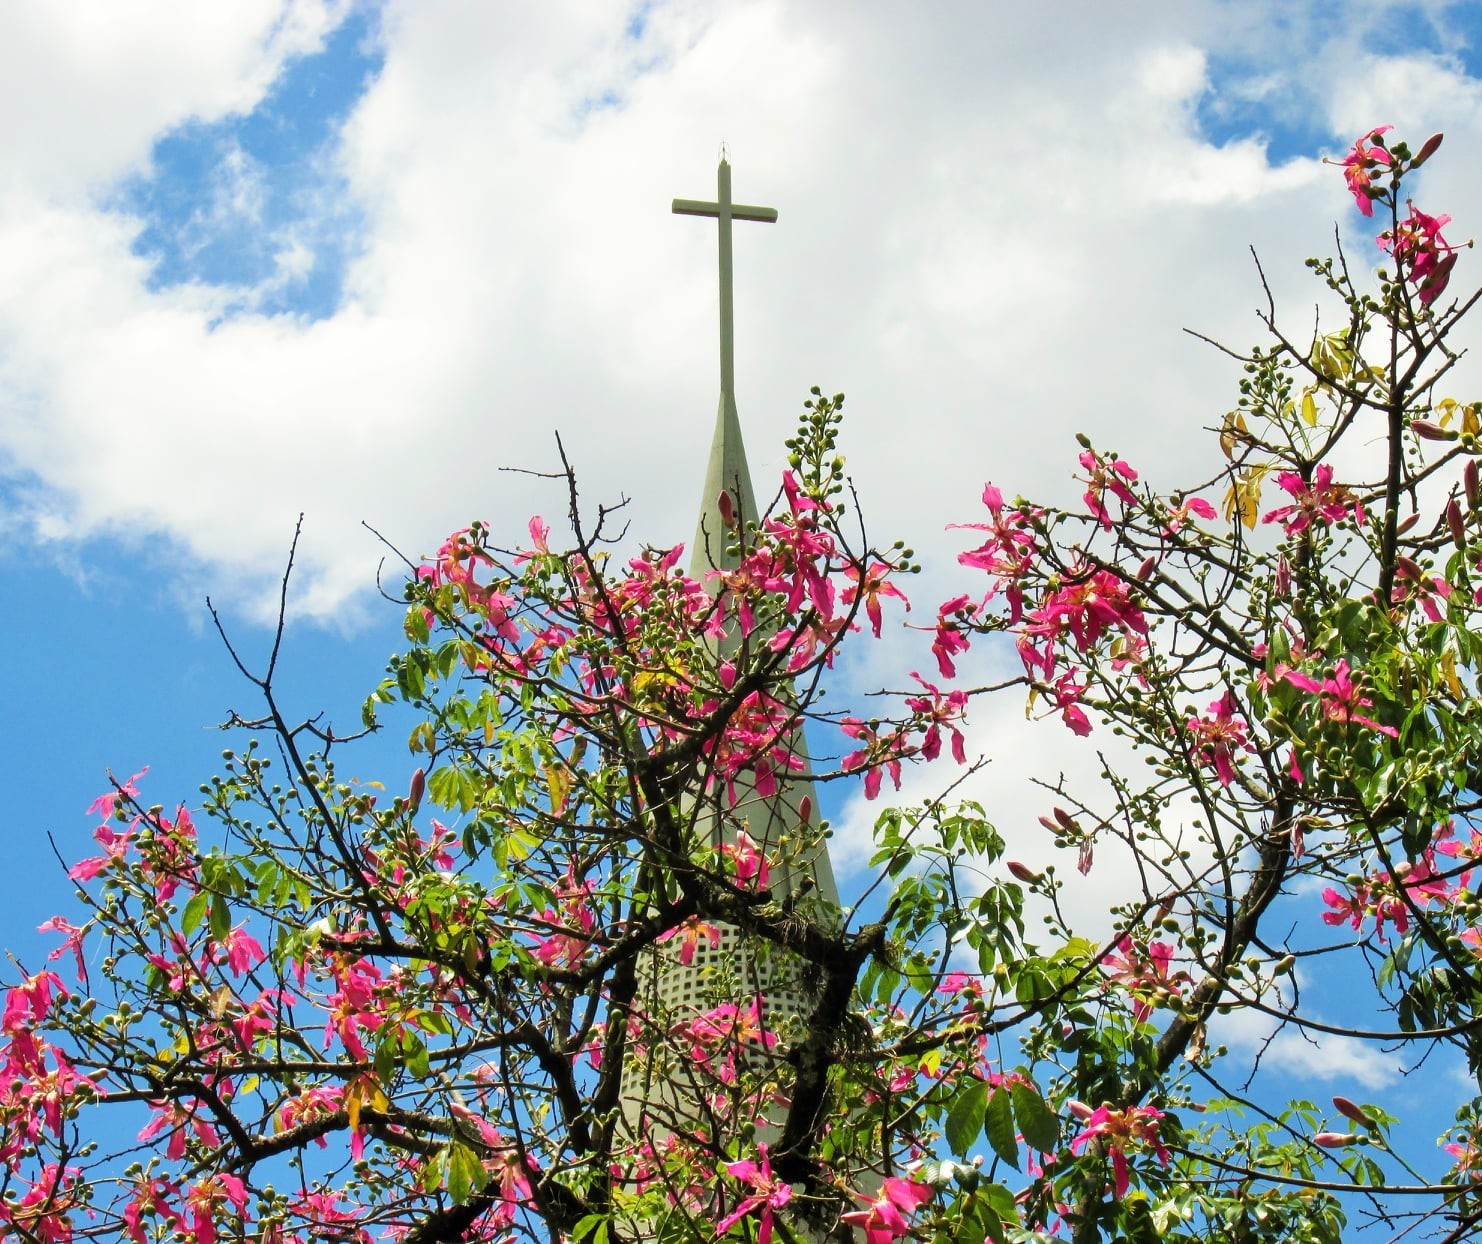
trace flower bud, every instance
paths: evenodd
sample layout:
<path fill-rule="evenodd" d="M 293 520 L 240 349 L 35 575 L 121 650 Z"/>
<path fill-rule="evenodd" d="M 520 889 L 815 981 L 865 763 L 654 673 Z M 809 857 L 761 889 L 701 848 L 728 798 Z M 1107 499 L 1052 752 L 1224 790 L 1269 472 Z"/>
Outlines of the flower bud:
<path fill-rule="evenodd" d="M 1430 158 L 1440 146 L 1443 140 L 1443 133 L 1438 132 L 1426 140 L 1419 152 L 1410 163 L 1410 169 L 1418 168 Z"/>
<path fill-rule="evenodd" d="M 1473 458 L 1468 460 L 1464 469 L 1464 484 L 1469 505 L 1474 508 L 1482 501 L 1482 478 L 1479 478 L 1479 468 L 1477 459 Z"/>
<path fill-rule="evenodd" d="M 1315 1135 L 1312 1139 L 1314 1144 L 1320 1147 L 1332 1149 L 1346 1147 L 1363 1142 L 1365 1138 L 1360 1135 L 1352 1133 L 1341 1133 L 1323 1132 Z"/>
<path fill-rule="evenodd" d="M 1466 546 L 1466 537 L 1465 526 L 1458 501 L 1453 497 L 1448 502 L 1446 508 L 1446 519 L 1453 541 L 1459 548 L 1464 550 Z"/>
<path fill-rule="evenodd" d="M 1451 441 L 1456 439 L 1457 434 L 1442 428 L 1437 424 L 1428 420 L 1411 419 L 1409 427 L 1416 435 L 1423 439 L 1435 441 Z"/>
<path fill-rule="evenodd" d="M 412 776 L 408 796 L 409 814 L 416 815 L 425 792 L 426 779 L 424 769 L 419 767 Z"/>
<path fill-rule="evenodd" d="M 1018 880 L 1027 884 L 1035 884 L 1041 880 L 1041 874 L 1034 871 L 1024 864 L 1016 860 L 1007 861 L 1006 866 L 1011 875 Z"/>
<path fill-rule="evenodd" d="M 1345 1097 L 1335 1095 L 1332 1099 L 1334 1107 L 1342 1114 L 1351 1120 L 1367 1127 L 1373 1127 L 1373 1121 L 1363 1109 Z"/>

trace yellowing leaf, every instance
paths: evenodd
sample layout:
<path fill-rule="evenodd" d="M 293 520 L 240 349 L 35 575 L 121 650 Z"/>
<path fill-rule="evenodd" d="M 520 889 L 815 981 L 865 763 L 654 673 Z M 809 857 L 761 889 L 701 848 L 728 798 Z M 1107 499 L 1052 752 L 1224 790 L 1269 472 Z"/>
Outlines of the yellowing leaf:
<path fill-rule="evenodd" d="M 365 1074 L 355 1078 L 346 1087 L 343 1100 L 350 1129 L 354 1131 L 359 1130 L 361 1109 L 368 1107 L 374 1110 L 383 1111 L 389 1106 L 389 1100 L 381 1088 L 374 1074 Z"/>
<path fill-rule="evenodd" d="M 1226 492 L 1224 500 L 1224 513 L 1227 520 L 1232 523 L 1239 522 L 1251 530 L 1258 524 L 1261 481 L 1268 469 L 1265 465 L 1251 466 L 1243 475 L 1237 477 Z"/>
<path fill-rule="evenodd" d="M 1482 403 L 1473 402 L 1463 408 L 1462 421 L 1462 435 L 1476 437 L 1482 434 Z"/>
<path fill-rule="evenodd" d="M 1437 415 L 1437 421 L 1440 427 L 1445 428 L 1458 409 L 1459 404 L 1454 398 L 1446 397 L 1437 402 L 1434 408 Z"/>
<path fill-rule="evenodd" d="M 1312 367 L 1317 374 L 1331 381 L 1346 379 L 1353 373 L 1354 355 L 1347 341 L 1346 333 L 1341 332 L 1315 339 L 1309 360 Z"/>
<path fill-rule="evenodd" d="M 1456 672 L 1456 666 L 1454 653 L 1448 650 L 1443 653 L 1441 660 L 1441 672 L 1448 689 L 1456 700 L 1463 699 L 1463 689 Z"/>
<path fill-rule="evenodd" d="M 572 777 L 562 764 L 544 766 L 544 771 L 549 789 L 552 815 L 560 816 L 564 808 L 572 785 Z"/>
<path fill-rule="evenodd" d="M 1221 448 L 1227 458 L 1233 460 L 1235 451 L 1248 437 L 1248 428 L 1242 412 L 1232 411 L 1227 413 L 1219 436 Z"/>
<path fill-rule="evenodd" d="M 1315 427 L 1318 419 L 1318 412 L 1313 393 L 1309 390 L 1303 394 L 1301 406 L 1301 413 L 1303 420 L 1308 427 Z"/>

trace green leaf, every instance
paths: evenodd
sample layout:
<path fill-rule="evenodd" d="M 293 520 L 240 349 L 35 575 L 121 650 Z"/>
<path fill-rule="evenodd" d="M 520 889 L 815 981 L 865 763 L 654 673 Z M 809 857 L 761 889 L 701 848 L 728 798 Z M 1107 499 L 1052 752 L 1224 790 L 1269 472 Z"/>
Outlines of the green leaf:
<path fill-rule="evenodd" d="M 204 891 L 198 891 L 186 903 L 181 916 L 181 932 L 188 937 L 196 931 L 200 926 L 206 913 L 210 900 L 210 895 Z"/>
<path fill-rule="evenodd" d="M 407 1069 L 413 1076 L 423 1080 L 430 1078 L 431 1072 L 426 1044 L 413 1032 L 404 1029 L 400 1039 L 401 1052 Z"/>
<path fill-rule="evenodd" d="M 220 894 L 210 896 L 209 923 L 212 936 L 217 942 L 224 942 L 231 933 L 232 923 L 231 909 L 225 899 Z"/>
<path fill-rule="evenodd" d="M 988 1098 L 985 1114 L 985 1129 L 990 1146 L 999 1157 L 1017 1170 L 1020 1166 L 1019 1151 L 1011 1102 L 1011 1094 L 998 1091 Z"/>
<path fill-rule="evenodd" d="M 1059 1121 L 1038 1092 L 1024 1083 L 1014 1080 L 1011 1084 L 1011 1097 L 1014 1114 L 1019 1131 L 1028 1145 L 1039 1152 L 1046 1153 L 1055 1151 L 1059 1144 Z"/>
<path fill-rule="evenodd" d="M 479 1157 L 470 1147 L 455 1142 L 450 1146 L 447 1186 L 448 1193 L 456 1204 L 466 1203 L 472 1194 L 482 1189 L 487 1179 L 487 1174 Z"/>
<path fill-rule="evenodd" d="M 607 1244 L 609 1237 L 609 1220 L 605 1214 L 589 1214 L 578 1221 L 571 1236 L 579 1244 Z"/>
<path fill-rule="evenodd" d="M 960 1093 L 949 1109 L 944 1128 L 944 1134 L 948 1144 L 954 1153 L 966 1156 L 983 1130 L 985 1113 L 988 1102 L 989 1087 L 986 1082 L 976 1081 L 964 1092 Z"/>
<path fill-rule="evenodd" d="M 992 1205 L 984 1201 L 977 1206 L 977 1216 L 978 1222 L 986 1238 L 992 1240 L 994 1244 L 1008 1244 L 1008 1239 L 1003 1220 Z"/>
<path fill-rule="evenodd" d="M 1162 1237 L 1153 1220 L 1147 1195 L 1140 1191 L 1130 1192 L 1123 1205 L 1124 1238 L 1131 1244 L 1157 1244 Z"/>

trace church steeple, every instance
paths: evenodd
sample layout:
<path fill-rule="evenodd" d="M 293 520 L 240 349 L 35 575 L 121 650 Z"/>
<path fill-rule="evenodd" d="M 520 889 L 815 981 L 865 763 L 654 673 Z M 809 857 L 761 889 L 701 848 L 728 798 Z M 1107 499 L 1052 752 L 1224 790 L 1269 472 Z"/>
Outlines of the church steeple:
<path fill-rule="evenodd" d="M 718 221 L 720 389 L 717 417 L 691 558 L 690 576 L 703 580 L 712 569 L 734 567 L 737 558 L 727 550 L 732 524 L 722 515 L 722 493 L 729 493 L 732 511 L 748 522 L 759 517 L 748 469 L 735 397 L 732 220 L 776 223 L 778 213 L 774 208 L 734 204 L 731 197 L 731 168 L 723 153 L 717 170 L 717 197 L 714 202 L 674 199 L 673 213 L 714 218 Z M 722 837 L 731 832 L 719 823 L 747 825 L 753 838 L 773 849 L 817 816 L 810 781 L 783 781 L 775 794 L 761 797 L 744 782 L 735 783 L 743 791 L 726 817 L 716 816 L 715 832 Z M 777 871 L 779 894 L 814 887 L 825 901 L 837 904 L 837 895 L 827 850 L 820 847 L 802 869 L 783 867 Z M 803 733 L 798 727 L 792 733 L 790 745 L 807 772 L 809 767 Z"/>

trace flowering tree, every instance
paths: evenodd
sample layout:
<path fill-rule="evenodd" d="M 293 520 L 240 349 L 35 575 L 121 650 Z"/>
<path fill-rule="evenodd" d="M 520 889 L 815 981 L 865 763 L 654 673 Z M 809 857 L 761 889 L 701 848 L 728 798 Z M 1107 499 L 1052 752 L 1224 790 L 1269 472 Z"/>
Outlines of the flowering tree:
<path fill-rule="evenodd" d="M 1334 1240 L 1355 1213 L 1458 1241 L 1482 1224 L 1478 1098 L 1463 1093 L 1441 1151 L 1404 1152 L 1382 1103 L 1272 1101 L 1220 1041 L 1223 1016 L 1238 1011 L 1309 1034 L 1405 1045 L 1410 1064 L 1449 1057 L 1482 1071 L 1478 801 L 1482 724 L 1473 696 L 1482 647 L 1472 628 L 1482 597 L 1482 406 L 1444 396 L 1457 325 L 1477 299 L 1447 296 L 1459 252 L 1401 190 L 1440 139 L 1415 152 L 1367 133 L 1341 164 L 1360 211 L 1384 218 L 1376 283 L 1340 258 L 1312 264 L 1336 318 L 1299 341 L 1268 311 L 1269 342 L 1242 358 L 1239 404 L 1217 431 L 1224 461 L 1205 478 L 1160 491 L 1117 455 L 1082 441 L 1083 506 L 1057 511 L 985 487 L 958 594 L 916 631 L 938 668 L 869 719 L 829 710 L 819 689 L 838 652 L 904 620 L 908 548 L 873 546 L 853 519 L 836 443 L 840 399 L 810 400 L 776 502 L 761 516 L 722 496 L 713 573 L 701 582 L 678 572 L 680 549 L 651 549 L 614 566 L 603 514 L 588 528 L 571 493 L 569 548 L 536 519 L 523 548 L 503 552 L 484 525 L 455 534 L 407 583 L 407 650 L 366 704 L 367 725 L 394 700 L 411 706 L 414 769 L 394 797 L 340 776 L 345 741 L 284 717 L 269 660 L 256 741 L 228 754 L 197 809 L 154 806 L 141 773 L 98 798 L 94 853 L 71 867 L 81 908 L 47 923 L 62 964 L 19 964 L 0 1019 L 0 1222 L 16 1240 L 483 1240 L 798 1239 L 862 1232 L 866 1240 Z M 880 815 L 870 882 L 842 911 L 802 882 L 827 832 L 801 782 L 856 781 L 875 799 L 912 763 L 967 761 L 962 723 L 975 697 L 1009 694 L 1079 734 L 1116 734 L 1150 764 L 1047 796 L 1043 825 L 1089 872 L 1102 845 L 1125 841 L 1137 867 L 1109 940 L 1092 943 L 1062 915 L 1058 875 L 1013 862 L 979 805 L 941 800 Z M 1302 984 L 1346 973 L 1363 995 L 1339 1028 L 1303 1005 Z M 992 688 L 958 689 L 959 665 L 1011 643 L 1022 672 Z M 759 799 L 786 811 L 780 833 L 755 834 Z M 698 983 L 681 999 L 658 987 L 675 964 Z M 797 743 L 805 725 L 825 760 L 806 773 Z M 1038 939 L 1025 931 L 1029 905 L 1048 916 Z"/>

